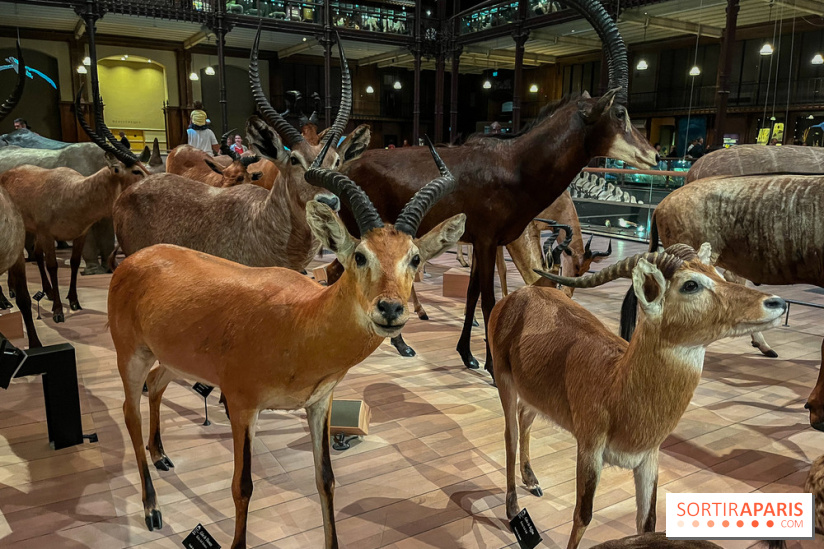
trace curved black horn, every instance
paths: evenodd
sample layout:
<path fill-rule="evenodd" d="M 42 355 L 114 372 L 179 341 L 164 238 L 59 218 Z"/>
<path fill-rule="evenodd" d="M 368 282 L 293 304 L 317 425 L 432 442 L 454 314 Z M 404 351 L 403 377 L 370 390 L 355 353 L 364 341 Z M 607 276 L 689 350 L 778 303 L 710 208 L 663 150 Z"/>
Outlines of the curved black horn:
<path fill-rule="evenodd" d="M 13 91 L 8 98 L 0 107 L 0 121 L 3 121 L 12 111 L 21 99 L 25 85 L 26 75 L 26 67 L 19 40 L 17 42 L 18 76 L 17 83 Z"/>
<path fill-rule="evenodd" d="M 595 0 L 563 0 L 568 6 L 580 14 L 590 23 L 601 39 L 608 63 L 609 89 L 620 88 L 616 96 L 618 103 L 627 104 L 628 82 L 628 67 L 627 48 L 619 32 L 616 24 L 599 1 Z"/>
<path fill-rule="evenodd" d="M 132 166 L 139 161 L 136 155 L 122 145 L 112 134 L 104 121 L 102 101 L 99 97 L 93 99 L 95 127 L 95 132 L 102 132 L 105 138 L 109 140 L 111 144 L 111 153 L 128 167 Z"/>
<path fill-rule="evenodd" d="M 380 228 L 384 225 L 377 211 L 364 191 L 353 181 L 343 174 L 326 169 L 312 167 L 304 174 L 304 178 L 312 185 L 322 187 L 331 191 L 336 195 L 350 208 L 358 225 L 361 238 L 373 229 Z"/>
<path fill-rule="evenodd" d="M 593 252 L 591 256 L 593 258 L 603 257 L 607 257 L 611 255 L 612 251 L 611 245 L 611 241 L 610 239 L 607 250 L 604 252 Z"/>
<path fill-rule="evenodd" d="M 317 110 L 314 110 L 310 116 L 308 121 L 310 124 L 314 124 L 316 127 L 318 124 L 318 119 Z"/>
<path fill-rule="evenodd" d="M 344 52 L 340 37 L 336 32 L 336 37 L 339 48 L 341 68 L 341 83 L 342 87 L 341 102 L 336 119 L 324 138 L 324 141 L 331 141 L 336 145 L 339 138 L 342 134 L 348 122 L 352 107 L 352 88 L 351 77 L 347 61 Z"/>
<path fill-rule="evenodd" d="M 76 118 L 84 131 L 92 141 L 105 151 L 113 155 L 126 165 L 131 166 L 137 163 L 137 159 L 129 157 L 113 147 L 103 138 L 96 133 L 91 129 L 82 113 L 81 100 L 84 86 L 82 85 L 76 96 L 74 108 Z M 94 117 L 97 118 L 97 112 Z"/>
<path fill-rule="evenodd" d="M 329 149 L 332 144 L 332 140 L 327 140 L 324 145 L 321 151 L 315 159 L 310 166 L 310 169 L 315 169 L 320 168 L 327 153 Z"/>
<path fill-rule="evenodd" d="M 427 136 L 427 144 L 434 159 L 442 175 L 434 179 L 420 189 L 404 207 L 397 219 L 395 226 L 396 230 L 415 236 L 422 220 L 435 203 L 454 189 L 456 181 L 441 159 L 431 142 Z"/>
<path fill-rule="evenodd" d="M 220 152 L 225 155 L 230 156 L 233 160 L 237 160 L 241 157 L 226 144 L 228 137 L 233 134 L 237 130 L 234 128 L 222 134 L 220 141 Z"/>
<path fill-rule="evenodd" d="M 279 114 L 271 105 L 261 87 L 258 64 L 258 54 L 261 31 L 260 25 L 255 38 L 250 60 L 249 73 L 250 82 L 252 93 L 259 111 L 268 124 L 273 127 L 282 138 L 286 141 L 286 145 L 292 148 L 297 144 L 305 140 L 301 134 Z"/>
<path fill-rule="evenodd" d="M 248 168 L 250 165 L 260 161 L 260 156 L 256 155 L 249 155 L 245 156 L 239 156 L 238 158 L 241 162 L 244 167 Z"/>

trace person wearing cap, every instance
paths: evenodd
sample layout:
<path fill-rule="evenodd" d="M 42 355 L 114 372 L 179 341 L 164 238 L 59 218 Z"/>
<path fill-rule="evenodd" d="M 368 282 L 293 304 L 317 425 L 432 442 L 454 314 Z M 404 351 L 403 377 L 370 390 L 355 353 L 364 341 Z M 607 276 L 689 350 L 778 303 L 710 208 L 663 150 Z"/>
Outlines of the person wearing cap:
<path fill-rule="evenodd" d="M 191 122 L 190 126 L 187 130 L 188 140 L 188 144 L 203 151 L 218 154 L 219 150 L 218 142 L 212 130 L 208 128 L 206 112 L 201 109 L 195 109 L 191 115 Z"/>

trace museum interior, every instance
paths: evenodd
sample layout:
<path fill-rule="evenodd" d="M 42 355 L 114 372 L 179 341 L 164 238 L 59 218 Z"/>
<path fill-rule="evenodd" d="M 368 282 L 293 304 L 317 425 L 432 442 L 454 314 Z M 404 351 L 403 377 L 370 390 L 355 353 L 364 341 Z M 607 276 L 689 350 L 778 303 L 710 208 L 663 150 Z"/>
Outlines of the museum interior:
<path fill-rule="evenodd" d="M 824 0 L 87 0 L 0 0 L 0 548 L 203 548 L 675 549 L 824 548 Z"/>

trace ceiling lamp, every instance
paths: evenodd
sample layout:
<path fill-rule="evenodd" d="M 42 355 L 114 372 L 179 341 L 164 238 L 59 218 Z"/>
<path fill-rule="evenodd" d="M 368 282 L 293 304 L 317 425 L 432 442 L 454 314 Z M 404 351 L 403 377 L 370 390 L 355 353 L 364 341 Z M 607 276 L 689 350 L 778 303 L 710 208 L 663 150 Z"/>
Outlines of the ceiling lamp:
<path fill-rule="evenodd" d="M 88 66 L 90 66 L 91 62 L 90 56 L 89 58 L 88 56 L 83 59 L 83 65 Z"/>
<path fill-rule="evenodd" d="M 194 72 L 193 72 L 189 75 L 189 79 L 193 81 L 195 81 L 199 80 L 199 79 L 198 75 Z"/>
<path fill-rule="evenodd" d="M 207 66 L 204 70 L 205 74 L 209 76 L 211 76 L 215 75 L 215 71 L 213 67 L 211 66 Z"/>
<path fill-rule="evenodd" d="M 393 85 L 393 88 L 396 90 L 400 90 L 402 89 L 402 85 L 400 81 L 398 80 L 396 80 Z"/>
<path fill-rule="evenodd" d="M 824 64 L 824 57 L 819 53 L 814 56 L 811 62 L 814 65 L 820 65 Z"/>
<path fill-rule="evenodd" d="M 488 79 L 484 81 L 483 86 L 484 89 L 490 89 L 492 86 L 490 80 L 489 81 Z"/>
<path fill-rule="evenodd" d="M 637 64 L 636 69 L 640 71 L 643 71 L 648 69 L 648 63 L 643 59 L 641 59 Z"/>
<path fill-rule="evenodd" d="M 772 47 L 769 43 L 765 43 L 760 50 L 760 55 L 764 56 L 768 56 L 773 54 L 773 49 Z"/>
<path fill-rule="evenodd" d="M 539 90 L 537 84 L 532 84 L 529 89 L 529 92 L 533 93 L 537 93 Z"/>
<path fill-rule="evenodd" d="M 87 74 L 88 71 L 87 70 L 85 66 L 81 64 L 81 65 L 77 67 L 76 71 L 80 74 Z"/>
<path fill-rule="evenodd" d="M 813 116 L 812 114 L 808 116 L 807 119 L 812 120 L 814 119 L 814 114 Z"/>
<path fill-rule="evenodd" d="M 366 93 L 371 94 L 375 93 L 374 92 L 374 88 L 370 85 L 369 84 L 366 88 Z"/>
<path fill-rule="evenodd" d="M 689 74 L 691 76 L 697 76 L 701 74 L 701 73 L 700 69 L 696 66 L 694 66 L 690 69 Z"/>

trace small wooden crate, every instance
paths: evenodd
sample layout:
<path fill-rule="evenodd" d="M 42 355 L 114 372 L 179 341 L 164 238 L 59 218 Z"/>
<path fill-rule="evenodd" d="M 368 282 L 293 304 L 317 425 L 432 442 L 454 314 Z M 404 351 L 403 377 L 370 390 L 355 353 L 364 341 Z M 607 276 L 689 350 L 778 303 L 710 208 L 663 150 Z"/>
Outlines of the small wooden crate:
<path fill-rule="evenodd" d="M 362 436 L 368 435 L 369 428 L 369 424 L 371 420 L 371 409 L 364 401 L 356 400 L 333 400 L 331 408 L 330 427 L 330 434 L 334 435 L 339 434 Z"/>
<path fill-rule="evenodd" d="M 315 280 L 319 283 L 325 283 L 328 281 L 326 268 L 332 263 L 328 263 L 314 268 L 312 271 Z"/>
<path fill-rule="evenodd" d="M 443 275 L 443 296 L 457 298 L 465 299 L 466 297 L 470 279 L 469 270 L 464 268 L 451 268 Z"/>
<path fill-rule="evenodd" d="M 8 340 L 20 339 L 24 337 L 23 322 L 23 318 L 20 311 L 16 311 L 12 312 L 7 312 L 0 314 L 0 331 Z"/>

